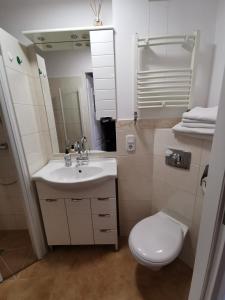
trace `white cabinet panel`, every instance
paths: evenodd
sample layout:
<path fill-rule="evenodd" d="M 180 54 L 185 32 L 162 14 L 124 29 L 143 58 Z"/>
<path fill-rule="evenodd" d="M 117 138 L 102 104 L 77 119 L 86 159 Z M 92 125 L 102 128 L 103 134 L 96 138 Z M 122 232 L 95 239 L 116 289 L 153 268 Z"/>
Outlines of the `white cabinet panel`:
<path fill-rule="evenodd" d="M 114 110 L 116 109 L 115 100 L 102 100 L 100 101 L 96 101 L 96 109 L 99 110 Z"/>
<path fill-rule="evenodd" d="M 95 93 L 95 99 L 98 100 L 111 100 L 113 99 L 115 103 L 115 89 L 111 90 L 96 90 Z"/>
<path fill-rule="evenodd" d="M 114 54 L 114 51 L 113 42 L 107 42 L 105 43 L 92 43 L 91 46 L 91 54 L 94 55 L 103 55 Z"/>
<path fill-rule="evenodd" d="M 112 117 L 114 120 L 116 117 L 116 112 L 115 73 L 114 64 L 115 66 L 114 51 L 114 35 L 113 30 L 98 30 L 90 33 L 90 38 L 92 59 L 93 73 L 95 93 L 96 107 L 96 119 L 99 120 L 104 117 Z M 110 98 L 111 102 L 105 103 L 105 100 L 109 100 Z M 103 92 L 98 93 L 99 89 Z M 103 100 L 102 102 L 99 100 Z"/>
<path fill-rule="evenodd" d="M 70 239 L 68 225 L 66 212 L 64 199 L 47 199 L 45 200 L 41 200 L 40 202 L 43 219 L 46 234 L 48 243 L 48 245 L 66 245 L 70 244 Z"/>
<path fill-rule="evenodd" d="M 91 214 L 90 199 L 66 199 L 66 204 L 68 220 L 71 239 L 71 244 L 75 245 L 88 244 L 94 244 L 92 219 Z"/>
<path fill-rule="evenodd" d="M 92 216 L 93 221 L 93 225 L 95 229 L 100 229 L 107 228 L 116 229 L 117 225 L 117 221 L 116 216 L 115 214 L 105 213 L 100 213 Z"/>
<path fill-rule="evenodd" d="M 113 78 L 109 79 L 95 79 L 94 77 L 94 86 L 95 90 L 105 90 L 110 89 L 110 90 L 114 89 L 115 91 L 115 80 Z"/>
<path fill-rule="evenodd" d="M 114 67 L 101 67 L 97 68 L 93 68 L 93 75 L 95 79 L 102 79 L 109 78 L 113 78 L 115 77 L 114 72 Z"/>
<path fill-rule="evenodd" d="M 108 42 L 113 41 L 113 30 L 98 30 L 94 31 L 90 31 L 90 37 L 91 43 L 97 43 Z"/>
<path fill-rule="evenodd" d="M 104 184 L 100 183 L 97 183 L 91 187 L 84 189 L 74 189 L 76 190 L 70 189 L 61 189 L 57 188 L 57 189 L 53 186 L 49 185 L 45 182 L 37 181 L 36 184 L 38 192 L 39 197 L 40 199 L 51 198 L 89 198 L 93 196 L 93 194 L 95 198 L 100 197 L 109 197 L 114 198 L 116 197 L 116 193 L 115 180 L 113 179 L 111 180 L 105 181 Z"/>
<path fill-rule="evenodd" d="M 114 67 L 114 55 L 101 55 L 99 56 L 92 56 L 92 65 L 94 68 L 97 67 L 106 67 L 110 66 Z"/>
<path fill-rule="evenodd" d="M 98 197 L 100 198 L 95 198 L 91 200 L 92 212 L 94 214 L 108 213 L 113 214 L 115 212 L 116 208 L 116 199 L 114 198 L 102 198 Z"/>
<path fill-rule="evenodd" d="M 106 109 L 104 110 L 96 110 L 96 119 L 99 120 L 102 118 L 107 117 L 111 117 L 112 119 L 116 119 L 117 115 L 116 114 L 116 110 L 110 109 L 112 110 L 108 110 Z"/>
<path fill-rule="evenodd" d="M 105 228 L 101 229 L 94 229 L 94 236 L 95 244 L 117 244 L 117 230 L 115 229 L 110 229 Z"/>
<path fill-rule="evenodd" d="M 48 242 L 49 245 L 66 245 L 70 244 L 74 245 L 97 244 L 114 244 L 117 250 L 118 245 L 117 228 L 117 210 L 116 197 L 115 180 L 110 180 L 113 190 L 109 189 L 107 185 L 107 181 L 96 188 L 96 190 L 84 191 L 83 189 L 81 194 L 77 194 L 77 189 L 63 190 L 57 189 L 57 193 L 62 192 L 64 199 L 54 198 L 56 191 L 49 186 L 36 181 L 39 198 L 41 194 L 42 199 L 40 201 L 44 224 Z M 104 189 L 108 189 L 108 195 L 109 196 L 104 196 L 107 191 Z M 71 198 L 66 198 L 66 195 L 69 195 L 72 194 Z M 87 196 L 81 196 L 82 193 L 87 194 Z M 101 196 L 96 197 L 96 194 L 102 194 Z M 91 198 L 94 194 L 96 198 Z M 105 190 L 103 194 L 101 189 Z"/>

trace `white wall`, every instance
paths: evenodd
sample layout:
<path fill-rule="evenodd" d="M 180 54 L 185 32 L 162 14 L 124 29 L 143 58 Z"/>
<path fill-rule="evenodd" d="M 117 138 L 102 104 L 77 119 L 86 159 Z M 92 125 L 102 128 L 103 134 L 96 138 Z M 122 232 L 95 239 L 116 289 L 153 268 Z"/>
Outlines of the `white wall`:
<path fill-rule="evenodd" d="M 90 48 L 82 48 L 81 50 L 77 50 L 69 51 L 71 50 L 61 51 L 47 52 L 43 52 L 40 54 L 44 57 L 47 69 L 48 76 L 49 78 L 58 77 L 70 77 L 79 76 L 87 72 L 92 72 L 92 68 L 91 55 Z"/>
<path fill-rule="evenodd" d="M 25 30 L 68 27 L 85 26 L 92 26 L 94 18 L 93 13 L 89 5 L 89 0 L 50 0 L 52 1 L 40 0 L 0 0 L 0 27 L 1 27 L 16 37 L 21 41 L 27 41 L 20 32 Z M 104 25 L 111 25 L 112 21 L 111 8 L 111 0 L 104 0 L 102 8 L 102 18 Z"/>
<path fill-rule="evenodd" d="M 222 84 L 223 74 L 225 66 L 225 1 L 223 0 L 219 0 L 218 3 L 218 8 L 216 22 L 215 46 L 215 58 L 213 71 L 211 88 L 210 92 L 209 101 L 209 106 L 211 106 L 218 105 L 220 97 L 221 88 Z"/>
<path fill-rule="evenodd" d="M 148 28 L 151 35 L 165 34 L 190 33 L 197 29 L 201 30 L 201 42 L 199 62 L 195 95 L 195 104 L 203 105 L 207 106 L 211 72 L 214 36 L 215 29 L 216 9 L 217 1 L 205 0 L 182 0 L 154 1 L 150 2 L 150 8 L 148 0 L 113 0 L 113 24 L 116 30 L 116 59 L 117 81 L 117 87 L 118 115 L 119 119 L 128 119 L 133 117 L 133 100 L 132 102 L 133 93 L 132 89 L 133 85 L 133 49 L 132 38 L 136 32 L 143 35 L 148 33 Z M 150 20 L 147 19 L 150 14 Z"/>
<path fill-rule="evenodd" d="M 120 119 L 133 117 L 133 93 L 132 89 L 133 79 L 133 63 L 132 50 L 133 52 L 132 38 L 135 33 L 146 34 L 149 28 L 150 34 L 155 35 L 161 33 L 182 33 L 191 32 L 197 29 L 201 29 L 201 46 L 200 67 L 198 71 L 197 84 L 197 89 L 195 94 L 196 104 L 206 105 L 208 101 L 208 94 L 209 90 L 212 58 L 212 45 L 214 39 L 216 12 L 217 1 L 205 0 L 180 0 L 154 1 L 150 2 L 150 22 L 148 21 L 149 9 L 149 0 L 104 0 L 102 16 L 105 25 L 114 24 L 116 31 L 116 58 L 118 101 L 118 116 Z M 22 0 L 18 1 L 10 0 L 0 0 L 0 26 L 18 38 L 24 41 L 20 31 L 30 29 L 37 29 L 76 26 L 85 26 L 93 24 L 93 16 L 87 0 L 66 0 L 62 1 L 58 0 L 53 0 L 48 2 L 43 0 Z M 113 8 L 113 21 L 112 18 L 112 13 L 111 8 Z"/>

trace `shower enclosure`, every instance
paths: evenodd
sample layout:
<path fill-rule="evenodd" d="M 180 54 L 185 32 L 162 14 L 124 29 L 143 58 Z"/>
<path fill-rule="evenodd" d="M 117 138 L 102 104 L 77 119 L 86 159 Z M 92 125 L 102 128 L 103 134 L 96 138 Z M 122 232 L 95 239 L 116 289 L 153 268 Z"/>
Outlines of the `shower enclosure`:
<path fill-rule="evenodd" d="M 32 263 L 37 259 L 34 253 L 28 229 L 25 213 L 23 195 L 19 180 L 13 155 L 4 120 L 1 105 L 0 107 L 0 281 L 1 281 L 11 276 Z"/>

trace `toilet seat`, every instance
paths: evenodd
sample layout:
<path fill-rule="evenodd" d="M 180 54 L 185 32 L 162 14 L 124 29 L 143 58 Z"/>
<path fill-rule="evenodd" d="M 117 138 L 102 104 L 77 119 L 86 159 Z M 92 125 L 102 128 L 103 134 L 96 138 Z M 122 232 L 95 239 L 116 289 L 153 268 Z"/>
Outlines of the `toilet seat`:
<path fill-rule="evenodd" d="M 144 219 L 135 225 L 132 230 L 129 237 L 129 242 L 130 250 L 140 263 L 148 265 L 164 265 L 168 264 L 174 260 L 178 255 L 182 247 L 185 234 L 182 227 L 178 222 L 162 212 L 160 212 Z"/>

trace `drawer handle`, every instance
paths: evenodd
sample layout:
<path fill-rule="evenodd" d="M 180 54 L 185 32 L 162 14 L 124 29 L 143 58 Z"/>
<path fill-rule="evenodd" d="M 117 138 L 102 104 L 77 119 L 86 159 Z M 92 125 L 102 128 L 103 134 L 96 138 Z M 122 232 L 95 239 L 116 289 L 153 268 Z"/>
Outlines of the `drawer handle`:
<path fill-rule="evenodd" d="M 100 229 L 100 232 L 105 233 L 114 231 L 111 229 Z"/>
<path fill-rule="evenodd" d="M 74 202 L 78 202 L 84 200 L 83 198 L 72 198 L 71 201 Z"/>
<path fill-rule="evenodd" d="M 110 200 L 109 199 L 109 197 L 100 197 L 98 198 L 97 199 L 97 200 L 102 201 Z"/>
<path fill-rule="evenodd" d="M 52 199 L 48 198 L 50 199 L 45 199 L 46 202 L 55 202 L 59 199 Z"/>
<path fill-rule="evenodd" d="M 99 217 L 110 217 L 112 215 L 108 214 L 98 214 Z"/>

